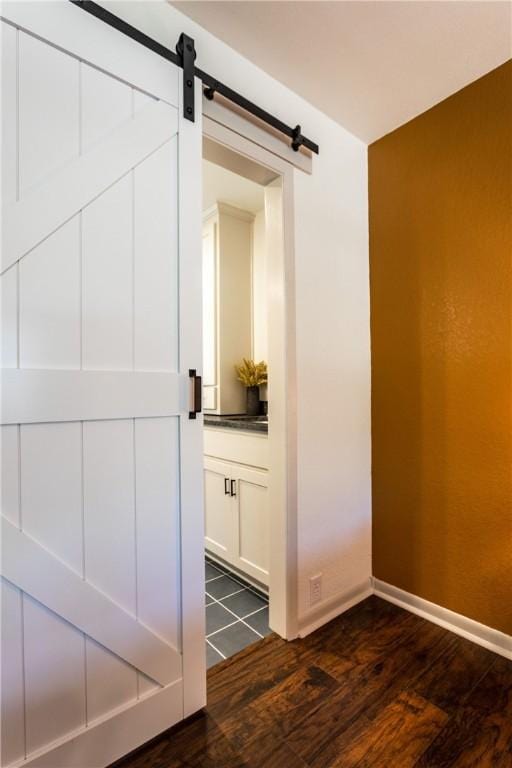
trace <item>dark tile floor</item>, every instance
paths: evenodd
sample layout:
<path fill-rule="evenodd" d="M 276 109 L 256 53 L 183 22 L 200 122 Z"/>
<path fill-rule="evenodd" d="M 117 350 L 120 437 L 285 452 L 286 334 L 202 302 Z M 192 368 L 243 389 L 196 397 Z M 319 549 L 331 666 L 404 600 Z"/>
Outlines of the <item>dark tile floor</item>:
<path fill-rule="evenodd" d="M 238 576 L 206 558 L 205 564 L 206 600 L 206 651 L 208 668 L 229 657 L 271 633 L 268 623 L 268 597 L 251 586 Z"/>

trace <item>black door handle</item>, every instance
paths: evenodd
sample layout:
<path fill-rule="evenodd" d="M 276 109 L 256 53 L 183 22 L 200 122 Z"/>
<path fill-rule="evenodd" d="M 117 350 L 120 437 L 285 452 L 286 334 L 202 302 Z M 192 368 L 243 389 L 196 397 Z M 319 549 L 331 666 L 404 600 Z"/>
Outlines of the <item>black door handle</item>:
<path fill-rule="evenodd" d="M 225 494 L 226 495 L 230 495 L 229 480 L 229 478 L 224 478 Z"/>
<path fill-rule="evenodd" d="M 196 369 L 189 369 L 189 377 L 193 383 L 193 409 L 189 411 L 189 419 L 196 419 L 196 415 L 202 411 L 202 377 L 197 375 Z"/>
<path fill-rule="evenodd" d="M 236 480 L 231 479 L 231 495 L 232 497 L 236 497 Z"/>

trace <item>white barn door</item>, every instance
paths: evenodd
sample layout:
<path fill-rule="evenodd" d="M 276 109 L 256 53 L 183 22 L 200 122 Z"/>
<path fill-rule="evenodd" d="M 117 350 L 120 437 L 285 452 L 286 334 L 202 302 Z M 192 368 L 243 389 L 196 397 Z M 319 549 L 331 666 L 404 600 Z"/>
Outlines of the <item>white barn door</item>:
<path fill-rule="evenodd" d="M 2 3 L 2 428 L 2 765 L 56 768 L 101 768 L 205 705 L 201 419 L 189 420 L 189 368 L 201 368 L 201 329 L 200 165 L 201 159 L 200 88 L 196 87 L 196 123 L 182 119 L 181 70 L 68 2 Z"/>

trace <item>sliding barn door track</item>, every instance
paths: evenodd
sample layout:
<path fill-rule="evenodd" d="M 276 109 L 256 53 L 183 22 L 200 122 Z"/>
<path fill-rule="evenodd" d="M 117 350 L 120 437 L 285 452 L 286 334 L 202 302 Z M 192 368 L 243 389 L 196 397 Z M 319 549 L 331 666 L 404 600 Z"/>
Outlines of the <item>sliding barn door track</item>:
<path fill-rule="evenodd" d="M 200 78 L 204 86 L 204 96 L 211 101 L 217 93 L 223 97 L 291 139 L 291 148 L 297 152 L 302 146 L 314 153 L 319 154 L 319 146 L 302 134 L 300 125 L 291 127 L 207 73 L 195 66 L 196 53 L 193 39 L 182 33 L 176 46 L 176 52 L 169 49 L 91 0 L 69 0 L 74 4 L 164 58 L 183 69 L 183 114 L 186 120 L 194 121 L 194 77 Z"/>

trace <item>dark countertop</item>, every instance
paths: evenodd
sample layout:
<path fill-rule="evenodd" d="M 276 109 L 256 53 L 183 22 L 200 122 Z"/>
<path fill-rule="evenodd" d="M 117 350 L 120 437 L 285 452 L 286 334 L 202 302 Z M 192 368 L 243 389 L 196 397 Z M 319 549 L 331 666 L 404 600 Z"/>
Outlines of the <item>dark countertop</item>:
<path fill-rule="evenodd" d="M 204 413 L 204 426 L 211 427 L 242 430 L 264 433 L 268 433 L 268 416 L 251 417 L 240 415 L 225 415 L 221 416 L 213 414 Z"/>

